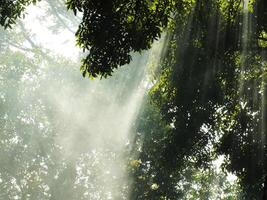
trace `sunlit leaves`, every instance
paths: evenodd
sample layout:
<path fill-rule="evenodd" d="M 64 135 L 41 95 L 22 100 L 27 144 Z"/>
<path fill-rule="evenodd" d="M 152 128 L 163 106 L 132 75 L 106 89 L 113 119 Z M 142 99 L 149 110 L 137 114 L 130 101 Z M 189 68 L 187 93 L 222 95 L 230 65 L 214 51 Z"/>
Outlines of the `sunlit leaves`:
<path fill-rule="evenodd" d="M 263 48 L 267 48 L 267 32 L 263 31 L 259 34 L 258 43 L 258 45 Z"/>
<path fill-rule="evenodd" d="M 244 194 L 251 198 L 255 195 L 260 195 L 261 185 L 265 175 L 264 169 L 266 160 L 265 133 L 266 110 L 265 106 L 266 86 L 264 76 L 266 68 L 266 60 L 264 42 L 265 38 L 264 31 L 267 27 L 263 19 L 264 14 L 263 1 L 248 1 L 248 6 L 242 1 L 199 1 L 185 9 L 185 4 L 180 5 L 179 11 L 176 15 L 176 26 L 175 39 L 176 45 L 169 45 L 168 53 L 163 61 L 163 66 L 161 74 L 151 91 L 153 101 L 160 109 L 162 118 L 172 126 L 171 130 L 173 134 L 168 145 L 169 149 L 168 153 L 174 158 L 183 155 L 194 155 L 202 161 L 197 163 L 209 163 L 213 155 L 226 154 L 229 158 L 229 162 L 225 165 L 229 171 L 237 172 L 242 183 L 242 189 L 249 192 Z M 244 23 L 248 19 L 257 21 L 250 30 Z M 207 150 L 210 144 L 215 145 L 211 154 Z M 210 6 L 215 13 L 204 12 Z M 204 125 L 209 126 L 208 131 L 201 131 Z M 171 162 L 170 166 L 175 166 L 175 162 Z M 244 15 L 249 18 L 243 20 Z M 248 34 L 245 36 L 242 30 Z M 244 40 L 244 36 L 249 39 Z M 189 158 L 184 156 L 184 160 Z"/>

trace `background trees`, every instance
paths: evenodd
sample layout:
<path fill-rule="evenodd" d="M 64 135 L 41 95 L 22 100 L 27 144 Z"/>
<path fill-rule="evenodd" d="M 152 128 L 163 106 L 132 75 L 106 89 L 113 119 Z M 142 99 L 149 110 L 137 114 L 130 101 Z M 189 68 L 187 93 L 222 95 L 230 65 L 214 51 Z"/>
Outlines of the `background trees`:
<path fill-rule="evenodd" d="M 266 77 L 266 61 L 265 48 L 262 42 L 266 39 L 260 36 L 261 31 L 265 32 L 266 27 L 262 21 L 258 19 L 257 15 L 265 15 L 266 10 L 258 7 L 264 3 L 260 1 L 253 2 L 249 1 L 217 1 L 195 1 L 187 4 L 178 4 L 176 19 L 176 28 L 169 43 L 168 52 L 162 61 L 162 71 L 159 79 L 152 89 L 153 102 L 160 108 L 160 112 L 167 125 L 172 125 L 170 132 L 171 137 L 165 151 L 166 155 L 171 155 L 165 164 L 169 162 L 169 166 L 177 169 L 181 164 L 180 157 L 187 162 L 189 156 L 194 154 L 196 166 L 205 166 L 213 156 L 226 155 L 224 167 L 238 175 L 243 189 L 245 199 L 261 199 L 264 181 L 266 174 Z"/>

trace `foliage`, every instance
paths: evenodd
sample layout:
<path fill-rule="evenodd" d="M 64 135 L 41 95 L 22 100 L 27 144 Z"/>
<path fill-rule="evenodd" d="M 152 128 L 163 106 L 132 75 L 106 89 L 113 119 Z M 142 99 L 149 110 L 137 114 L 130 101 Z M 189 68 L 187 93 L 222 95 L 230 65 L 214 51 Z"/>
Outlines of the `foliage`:
<path fill-rule="evenodd" d="M 82 15 L 82 21 L 76 33 L 77 43 L 84 51 L 88 51 L 87 57 L 83 59 L 81 69 L 84 76 L 97 77 L 105 77 L 111 74 L 115 68 L 130 62 L 132 51 L 140 52 L 151 47 L 152 42 L 160 37 L 161 32 L 168 26 L 171 30 L 166 53 L 162 59 L 160 75 L 153 80 L 149 100 L 151 104 L 145 105 L 143 113 L 139 115 L 140 120 L 136 125 L 137 134 L 135 152 L 129 160 L 129 172 L 133 178 L 131 199 L 160 199 L 195 198 L 201 194 L 204 200 L 210 194 L 208 189 L 216 176 L 220 177 L 219 182 L 226 182 L 226 176 L 212 169 L 212 161 L 222 154 L 227 158 L 222 168 L 231 172 L 238 176 L 243 195 L 228 198 L 253 199 L 260 199 L 266 189 L 267 170 L 266 123 L 267 109 L 266 104 L 267 100 L 266 61 L 267 6 L 265 0 L 246 1 L 224 0 L 203 0 L 157 1 L 133 0 L 129 1 L 69 0 L 66 6 L 77 15 Z M 16 89 L 20 84 L 11 82 L 15 76 L 18 81 L 27 70 L 23 67 L 12 72 L 15 65 L 31 66 L 31 61 L 16 52 L 16 59 L 12 60 L 2 58 L 6 63 L 4 75 L 7 82 L 6 86 L 14 87 L 15 98 L 9 101 L 7 97 L 12 94 L 2 94 L 6 100 L 2 102 L 3 117 L 1 118 L 3 126 L 13 130 L 14 137 L 6 131 L 3 135 L 3 147 L 9 155 L 18 150 L 12 147 L 17 130 L 23 130 L 26 136 L 19 148 L 29 157 L 38 157 L 29 153 L 25 146 L 37 144 L 26 142 L 28 130 L 26 121 L 19 127 L 14 126 L 22 122 L 15 115 L 9 123 L 4 117 L 5 108 L 16 104 L 21 96 Z M 5 1 L 0 7 L 1 25 L 8 27 L 16 18 L 20 16 L 26 5 L 35 1 Z M 73 163 L 64 164 L 61 169 L 62 177 L 51 185 L 56 186 L 63 182 L 62 190 L 73 188 L 75 172 Z M 5 182 L 14 186 L 4 186 L 12 189 L 16 188 L 12 174 L 18 174 L 19 179 L 24 175 L 16 169 L 10 169 L 10 173 L 5 174 Z M 40 179 L 33 175 L 29 180 L 31 186 L 29 190 L 35 191 Z M 17 157 L 7 158 L 3 156 L 4 162 L 15 164 L 23 155 L 17 153 Z M 41 168 L 41 160 L 51 161 L 46 156 L 36 158 Z M 226 184 L 224 193 L 237 189 Z M 50 142 L 44 142 L 51 150 L 58 151 Z M 90 155 L 83 155 L 79 160 L 91 159 Z M 62 192 L 55 196 L 62 199 L 66 196 Z M 31 166 L 35 163 L 24 163 L 24 168 Z M 11 189 L 5 198 L 10 198 L 13 193 Z M 35 121 L 47 121 L 37 116 Z M 0 48 L 6 48 L 7 44 L 1 39 L 4 45 Z M 134 80 L 130 77 L 125 77 L 129 82 Z M 80 182 L 80 191 L 85 191 Z M 197 189 L 193 187 L 203 181 Z M 40 110 L 40 115 L 44 116 L 44 111 Z M 4 81 L 0 87 L 5 87 Z M 44 173 L 40 169 L 38 173 Z"/>
<path fill-rule="evenodd" d="M 82 62 L 81 70 L 82 70 L 84 76 L 88 75 L 94 77 L 111 75 L 114 69 L 121 65 L 128 64 L 131 59 L 130 52 L 135 51 L 139 51 L 150 48 L 153 41 L 159 38 L 163 28 L 167 26 L 169 17 L 172 9 L 173 0 L 166 0 L 160 1 L 156 0 L 150 1 L 141 0 L 121 1 L 114 0 L 110 1 L 99 1 L 94 0 L 86 1 L 82 1 L 68 0 L 67 5 L 68 9 L 72 9 L 76 15 L 77 12 L 82 12 L 83 18 L 76 35 L 78 45 L 85 50 L 89 50 L 89 54 Z"/>
<path fill-rule="evenodd" d="M 240 195 L 240 186 L 235 182 L 228 181 L 228 175 L 225 173 L 219 170 L 212 164 L 202 167 L 198 165 L 198 155 L 191 155 L 184 158 L 178 153 L 169 150 L 170 146 L 173 141 L 173 125 L 169 125 L 162 117 L 159 108 L 154 104 L 149 104 L 152 102 L 148 101 L 143 107 L 143 111 L 139 114 L 139 121 L 137 126 L 136 151 L 141 154 L 136 158 L 130 158 L 130 174 L 133 180 L 131 195 L 129 199 L 165 199 L 165 200 L 180 199 L 239 199 Z M 212 154 L 212 149 L 208 150 L 210 154 Z"/>
<path fill-rule="evenodd" d="M 11 28 L 11 25 L 15 24 L 15 20 L 20 17 L 24 16 L 23 12 L 28 5 L 32 4 L 36 4 L 38 0 L 21 0 L 17 1 L 7 0 L 1 0 L 0 3 L 0 25 L 4 26 L 6 29 L 7 27 Z"/>
<path fill-rule="evenodd" d="M 265 49 L 263 44 L 266 27 L 265 22 L 258 19 L 258 16 L 264 16 L 267 8 L 263 8 L 263 1 L 250 2 L 248 11 L 244 7 L 244 2 L 234 1 L 203 1 L 199 0 L 192 4 L 185 4 L 177 8 L 173 37 L 169 43 L 168 52 L 162 62 L 162 70 L 161 75 L 151 91 L 153 102 L 157 105 L 164 120 L 173 127 L 170 131 L 171 136 L 168 142 L 166 155 L 171 160 L 163 163 L 174 171 L 179 170 L 182 162 L 186 163 L 190 156 L 194 155 L 197 166 L 208 166 L 214 156 L 225 155 L 228 159 L 223 168 L 229 170 L 237 175 L 240 179 L 245 199 L 260 199 L 263 191 L 263 184 L 267 171 L 266 160 L 267 156 L 266 139 L 266 81 L 265 77 L 266 63 Z M 251 20 L 255 23 L 250 24 Z"/>
<path fill-rule="evenodd" d="M 173 0 L 168 0 L 160 1 L 156 0 L 150 1 L 143 0 L 121 1 L 114 0 L 112 1 L 100 1 L 92 0 L 88 1 L 68 0 L 66 3 L 68 9 L 72 10 L 76 16 L 77 12 L 82 12 L 82 20 L 76 33 L 77 43 L 85 52 L 86 49 L 89 53 L 82 61 L 81 69 L 83 76 L 98 77 L 106 77 L 112 73 L 115 68 L 129 63 L 131 59 L 130 52 L 140 52 L 151 47 L 152 42 L 160 37 L 162 30 L 167 26 L 174 4 Z M 26 6 L 32 3 L 36 3 L 35 0 L 25 0 L 21 1 L 6 1 L 0 6 L 1 18 L 1 26 L 10 27 L 14 24 L 16 19 L 21 16 Z M 55 4 L 51 0 L 50 4 Z M 55 10 L 56 6 L 51 7 Z"/>

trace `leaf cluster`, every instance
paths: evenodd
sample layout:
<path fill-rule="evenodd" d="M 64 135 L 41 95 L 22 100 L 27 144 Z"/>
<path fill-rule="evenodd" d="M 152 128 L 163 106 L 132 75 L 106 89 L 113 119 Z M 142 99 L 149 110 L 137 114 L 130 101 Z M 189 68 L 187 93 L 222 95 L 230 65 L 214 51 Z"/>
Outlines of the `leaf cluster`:
<path fill-rule="evenodd" d="M 145 49 L 149 49 L 153 41 L 159 38 L 163 28 L 167 26 L 172 9 L 173 0 L 167 0 L 161 1 L 155 0 L 151 1 L 143 0 L 133 0 L 129 1 L 117 0 L 107 1 L 103 0 L 99 1 L 94 0 L 84 1 L 80 1 L 68 0 L 67 5 L 68 9 L 74 10 L 74 14 L 81 12 L 83 16 L 82 21 L 76 33 L 77 43 L 82 49 L 88 51 L 87 57 L 82 60 L 81 70 L 84 76 L 88 76 L 97 77 L 95 76 L 105 77 L 111 74 L 115 68 L 129 63 L 131 59 L 130 52 L 140 52 Z"/>

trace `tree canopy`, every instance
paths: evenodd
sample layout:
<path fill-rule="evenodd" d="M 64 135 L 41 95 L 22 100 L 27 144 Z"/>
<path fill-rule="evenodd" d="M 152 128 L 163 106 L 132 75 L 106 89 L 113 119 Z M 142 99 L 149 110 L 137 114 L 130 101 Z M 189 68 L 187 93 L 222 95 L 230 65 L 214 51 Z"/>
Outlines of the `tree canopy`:
<path fill-rule="evenodd" d="M 14 24 L 16 19 L 21 17 L 25 15 L 22 13 L 24 12 L 26 7 L 31 4 L 36 4 L 37 1 L 41 1 L 39 0 L 22 0 L 18 1 L 6 0 L 1 0 L 0 3 L 1 3 L 0 10 L 0 25 L 4 26 L 6 29 L 7 27 L 11 28 L 11 25 Z"/>
<path fill-rule="evenodd" d="M 169 138 L 163 149 L 164 169 L 174 171 L 181 166 L 182 160 L 187 161 L 189 157 L 193 155 L 197 166 L 205 166 L 213 156 L 226 155 L 226 161 L 223 167 L 233 172 L 240 178 L 244 194 L 244 199 L 261 199 L 265 189 L 263 187 L 267 169 L 266 160 L 267 156 L 266 143 L 266 47 L 266 24 L 262 17 L 266 15 L 266 1 L 202 1 L 198 0 L 187 4 L 180 4 L 176 11 L 175 29 L 167 47 L 168 51 L 161 64 L 162 70 L 160 77 L 157 82 L 151 90 L 152 100 L 160 109 L 162 119 L 166 121 L 166 125 L 172 125 L 172 129 L 168 133 Z M 172 181 L 167 178 L 168 182 L 172 185 Z"/>
<path fill-rule="evenodd" d="M 159 38 L 162 31 L 167 25 L 174 3 L 172 0 L 165 0 L 161 1 L 155 0 L 151 1 L 137 0 L 130 1 L 112 0 L 92 0 L 88 1 L 76 0 L 68 0 L 66 3 L 67 8 L 73 11 L 75 15 L 82 14 L 82 20 L 76 33 L 77 43 L 84 51 L 88 51 L 88 55 L 82 61 L 81 69 L 83 76 L 98 77 L 96 76 L 105 77 L 112 74 L 113 70 L 118 67 L 129 63 L 131 59 L 130 52 L 138 52 L 150 48 L 153 41 Z M 35 0 L 15 1 L 4 1 L 0 6 L 1 18 L 1 25 L 8 27 L 15 23 L 15 19 L 21 16 L 26 6 L 32 3 L 36 3 Z"/>
<path fill-rule="evenodd" d="M 78 45 L 84 50 L 88 50 L 89 52 L 88 56 L 84 59 L 83 58 L 81 69 L 83 73 L 83 76 L 89 75 L 94 77 L 111 75 L 114 69 L 118 67 L 129 63 L 131 59 L 130 53 L 132 52 L 144 50 L 150 48 L 153 41 L 159 38 L 162 31 L 167 25 L 172 8 L 172 0 L 166 0 L 160 1 L 156 0 L 150 1 L 135 0 L 131 1 L 122 1 L 114 0 L 110 1 L 102 0 L 83 1 L 69 0 L 67 3 L 67 8 L 73 10 L 76 15 L 77 11 L 82 13 L 82 21 L 76 33 L 77 41 Z"/>

